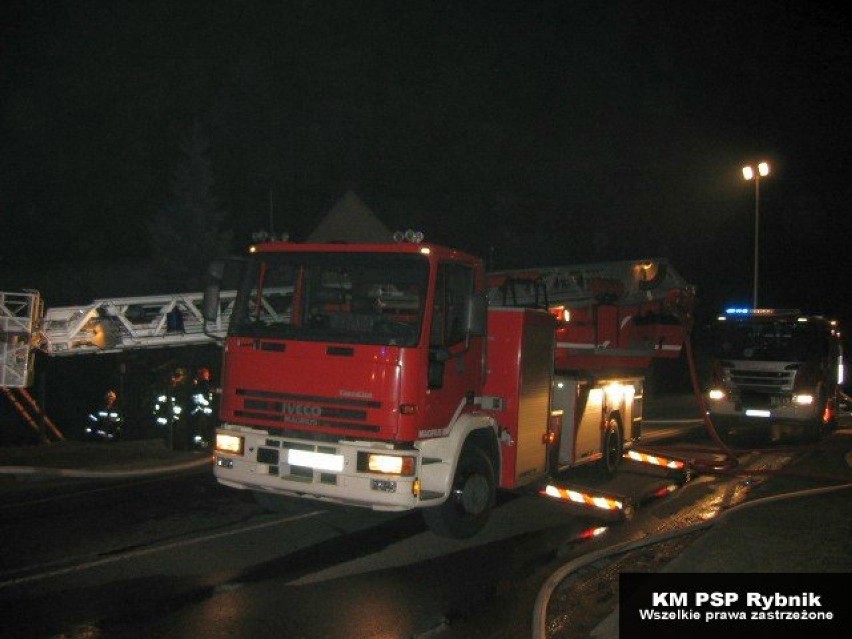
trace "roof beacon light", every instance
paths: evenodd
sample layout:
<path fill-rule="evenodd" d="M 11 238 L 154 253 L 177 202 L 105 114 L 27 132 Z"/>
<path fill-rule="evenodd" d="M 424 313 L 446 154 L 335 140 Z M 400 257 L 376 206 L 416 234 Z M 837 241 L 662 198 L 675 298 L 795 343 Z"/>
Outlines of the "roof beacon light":
<path fill-rule="evenodd" d="M 725 315 L 748 316 L 760 316 L 783 315 L 798 315 L 800 311 L 796 309 L 755 308 L 745 307 L 730 307 L 725 309 Z"/>

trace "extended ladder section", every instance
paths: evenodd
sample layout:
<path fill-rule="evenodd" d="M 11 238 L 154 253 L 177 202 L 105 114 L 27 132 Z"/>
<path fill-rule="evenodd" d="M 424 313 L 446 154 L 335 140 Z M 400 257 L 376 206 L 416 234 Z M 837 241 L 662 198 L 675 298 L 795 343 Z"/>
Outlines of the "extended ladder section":
<path fill-rule="evenodd" d="M 694 290 L 667 261 L 659 258 L 490 272 L 488 276 L 489 305 L 547 308 L 557 319 L 556 370 L 600 370 L 614 368 L 645 369 L 654 357 L 677 358 L 687 333 L 694 302 Z"/>
<path fill-rule="evenodd" d="M 118 352 L 138 348 L 158 348 L 206 343 L 212 340 L 204 331 L 204 321 L 201 309 L 203 293 L 182 293 L 184 294 L 125 298 L 100 299 L 84 306 L 48 308 L 45 312 L 38 335 L 41 349 L 49 355 L 60 356 L 84 353 Z M 225 292 L 221 297 L 219 319 L 206 327 L 211 335 L 224 336 L 236 292 Z"/>
<path fill-rule="evenodd" d="M 650 259 L 605 262 L 574 265 L 495 271 L 488 272 L 489 302 L 496 305 L 513 306 L 533 306 L 545 303 L 544 294 L 550 306 L 563 305 L 567 308 L 585 308 L 602 303 L 612 303 L 618 305 L 637 305 L 663 301 L 671 291 L 691 290 L 690 286 L 666 260 L 656 258 Z"/>
<path fill-rule="evenodd" d="M 23 388 L 31 385 L 35 350 L 39 350 L 51 356 L 66 356 L 97 353 L 112 353 L 135 349 L 153 349 L 210 343 L 213 338 L 225 335 L 236 294 L 235 290 L 221 293 L 216 322 L 207 322 L 207 333 L 201 309 L 203 293 L 101 299 L 85 305 L 49 308 L 45 310 L 38 292 L 14 293 L 0 292 L 0 356 L 2 363 L 0 374 L 0 388 Z"/>
<path fill-rule="evenodd" d="M 33 372 L 34 354 L 32 347 L 32 334 L 43 313 L 40 295 L 36 292 L 10 293 L 0 291 L 0 366 L 0 388 L 23 388 L 31 385 Z"/>

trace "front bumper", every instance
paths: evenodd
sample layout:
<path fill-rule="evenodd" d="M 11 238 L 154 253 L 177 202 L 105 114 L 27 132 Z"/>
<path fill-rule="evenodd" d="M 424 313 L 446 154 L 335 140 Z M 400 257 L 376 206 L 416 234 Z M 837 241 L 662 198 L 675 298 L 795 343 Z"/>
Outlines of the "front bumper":
<path fill-rule="evenodd" d="M 707 405 L 708 413 L 712 422 L 718 427 L 758 430 L 769 429 L 778 424 L 799 425 L 807 425 L 821 419 L 821 410 L 813 405 L 796 405 L 791 403 L 772 405 L 765 402 L 740 402 L 708 400 Z"/>
<path fill-rule="evenodd" d="M 234 488 L 266 491 L 284 495 L 314 499 L 387 511 L 405 511 L 421 506 L 420 487 L 421 456 L 417 449 L 399 449 L 388 443 L 378 442 L 321 442 L 269 434 L 264 431 L 242 428 L 236 429 L 222 428 L 216 434 L 242 439 L 241 450 L 236 452 L 216 451 L 214 475 L 221 484 Z M 365 471 L 365 455 L 384 454 L 414 458 L 408 462 L 413 469 L 412 475 Z"/>

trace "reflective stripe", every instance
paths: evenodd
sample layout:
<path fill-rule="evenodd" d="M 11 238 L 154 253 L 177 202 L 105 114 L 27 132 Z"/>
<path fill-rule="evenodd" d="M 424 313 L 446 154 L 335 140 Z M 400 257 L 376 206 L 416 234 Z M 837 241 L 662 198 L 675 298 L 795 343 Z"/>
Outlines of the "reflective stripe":
<path fill-rule="evenodd" d="M 541 491 L 544 495 L 564 500 L 587 505 L 597 508 L 607 510 L 622 510 L 624 506 L 621 501 L 608 497 L 602 496 L 598 496 L 552 485 L 548 485 L 545 489 Z"/>
<path fill-rule="evenodd" d="M 681 460 L 673 460 L 660 456 L 643 453 L 633 450 L 627 452 L 625 456 L 629 459 L 640 462 L 673 469 L 681 470 L 686 467 L 686 463 Z"/>

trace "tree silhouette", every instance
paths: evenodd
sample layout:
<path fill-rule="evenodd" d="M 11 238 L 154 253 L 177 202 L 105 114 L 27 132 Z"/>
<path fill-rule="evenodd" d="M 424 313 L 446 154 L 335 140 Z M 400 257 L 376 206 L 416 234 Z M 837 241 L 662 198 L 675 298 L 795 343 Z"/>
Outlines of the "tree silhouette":
<path fill-rule="evenodd" d="M 232 232 L 224 228 L 225 212 L 220 209 L 214 195 L 214 181 L 211 161 L 208 154 L 209 142 L 200 124 L 196 121 L 193 125 L 189 138 L 180 145 L 181 156 L 176 166 L 172 188 L 172 199 L 159 210 L 148 226 L 158 287 L 165 292 L 176 292 L 201 290 L 209 260 L 229 254 L 231 248 Z"/>

